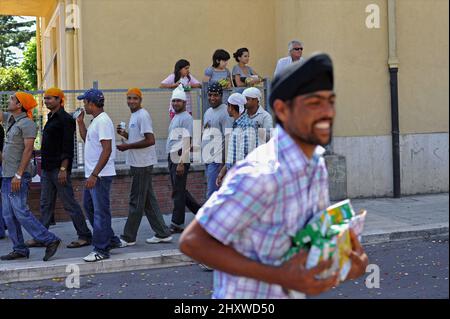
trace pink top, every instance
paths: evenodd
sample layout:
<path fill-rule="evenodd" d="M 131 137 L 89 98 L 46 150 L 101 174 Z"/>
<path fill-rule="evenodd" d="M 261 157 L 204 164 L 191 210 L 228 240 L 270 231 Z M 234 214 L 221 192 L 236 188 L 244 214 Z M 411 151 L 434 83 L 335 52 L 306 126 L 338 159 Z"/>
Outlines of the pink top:
<path fill-rule="evenodd" d="M 180 82 L 185 86 L 188 85 L 192 86 L 193 85 L 197 84 L 201 84 L 196 78 L 191 75 L 190 76 L 190 81 L 187 77 L 181 78 Z M 170 84 L 175 84 L 174 80 L 176 76 L 172 73 L 165 79 L 161 82 L 161 84 L 172 85 Z M 186 104 L 186 111 L 192 114 L 191 96 L 190 92 L 186 92 L 187 99 Z M 169 113 L 174 111 L 170 102 L 169 100 Z"/>

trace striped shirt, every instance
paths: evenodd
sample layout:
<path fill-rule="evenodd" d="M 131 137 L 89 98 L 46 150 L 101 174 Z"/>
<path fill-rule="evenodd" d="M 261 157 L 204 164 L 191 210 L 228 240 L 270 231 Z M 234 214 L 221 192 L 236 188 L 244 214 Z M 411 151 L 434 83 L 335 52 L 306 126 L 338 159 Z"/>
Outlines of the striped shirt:
<path fill-rule="evenodd" d="M 312 215 L 321 211 L 329 205 L 328 184 L 328 176 L 323 155 L 323 147 L 317 147 L 312 158 L 308 159 L 294 141 L 281 127 L 277 126 L 274 135 L 268 143 L 262 145 L 249 154 L 245 159 L 233 166 L 226 176 L 221 188 L 213 194 L 196 215 L 196 219 L 209 234 L 225 245 L 229 245 L 248 258 L 267 265 L 278 266 L 282 264 L 283 257 L 291 246 L 291 239 L 299 229 L 303 228 Z M 234 276 L 220 271 L 214 271 L 214 289 L 213 298 L 289 298 L 288 294 L 281 286 L 258 281 L 250 278 Z"/>
<path fill-rule="evenodd" d="M 256 125 L 250 119 L 247 114 L 248 113 L 244 113 L 233 123 L 232 130 L 228 144 L 228 148 L 226 164 L 228 169 L 230 168 L 237 162 L 244 159 L 246 156 L 258 146 L 258 141 Z"/>

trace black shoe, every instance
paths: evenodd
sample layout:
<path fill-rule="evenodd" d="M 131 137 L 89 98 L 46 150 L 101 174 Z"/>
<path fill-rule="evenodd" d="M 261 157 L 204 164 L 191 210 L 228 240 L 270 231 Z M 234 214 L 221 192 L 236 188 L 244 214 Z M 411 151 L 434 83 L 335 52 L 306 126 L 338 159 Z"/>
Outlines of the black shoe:
<path fill-rule="evenodd" d="M 56 252 L 58 248 L 61 243 L 61 240 L 59 239 L 53 242 L 48 245 L 47 245 L 44 258 L 43 257 L 43 261 L 48 261 Z"/>
<path fill-rule="evenodd" d="M 29 258 L 29 253 L 28 253 L 25 255 L 21 253 L 14 251 L 12 252 L 11 252 L 7 255 L 1 256 L 0 259 L 3 260 L 13 260 L 23 258 Z"/>
<path fill-rule="evenodd" d="M 172 224 L 171 224 L 169 228 L 172 235 L 173 234 L 178 233 L 182 233 L 184 229 L 178 226 L 176 226 Z"/>
<path fill-rule="evenodd" d="M 25 242 L 25 244 L 28 248 L 39 247 L 46 247 L 45 244 L 42 243 L 37 241 L 34 239 L 30 239 Z"/>

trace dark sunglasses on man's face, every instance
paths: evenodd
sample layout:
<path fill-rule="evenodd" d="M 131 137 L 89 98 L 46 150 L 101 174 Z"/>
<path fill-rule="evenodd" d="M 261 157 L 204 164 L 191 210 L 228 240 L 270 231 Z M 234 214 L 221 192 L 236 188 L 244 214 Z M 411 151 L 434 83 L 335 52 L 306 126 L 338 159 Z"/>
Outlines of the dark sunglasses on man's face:
<path fill-rule="evenodd" d="M 297 51 L 301 51 L 304 49 L 300 47 L 301 48 L 293 48 L 293 50 Z"/>

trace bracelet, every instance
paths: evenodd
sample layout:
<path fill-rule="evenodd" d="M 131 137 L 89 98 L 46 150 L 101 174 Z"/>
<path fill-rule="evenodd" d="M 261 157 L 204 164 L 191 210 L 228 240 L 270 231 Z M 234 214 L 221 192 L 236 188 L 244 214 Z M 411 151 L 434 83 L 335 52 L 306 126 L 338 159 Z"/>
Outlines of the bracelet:
<path fill-rule="evenodd" d="M 22 176 L 17 174 L 16 172 L 15 174 L 15 178 L 18 178 L 16 179 L 21 180 Z"/>
<path fill-rule="evenodd" d="M 97 175 L 93 173 L 91 173 L 91 176 L 95 176 L 93 177 L 98 178 L 98 175 Z"/>

